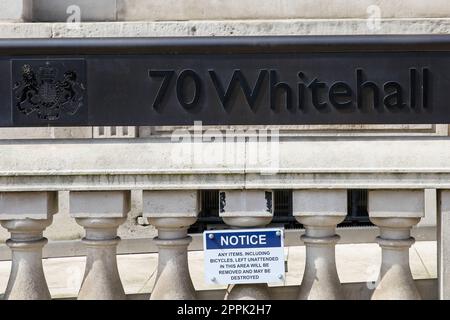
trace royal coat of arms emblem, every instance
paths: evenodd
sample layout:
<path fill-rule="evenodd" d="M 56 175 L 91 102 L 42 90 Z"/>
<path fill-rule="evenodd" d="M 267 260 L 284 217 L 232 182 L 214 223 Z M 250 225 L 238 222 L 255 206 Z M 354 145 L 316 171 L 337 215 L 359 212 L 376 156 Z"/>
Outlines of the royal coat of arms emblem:
<path fill-rule="evenodd" d="M 69 116 L 73 116 L 83 108 L 86 88 L 84 83 L 79 79 L 76 70 L 62 70 L 48 61 L 39 66 L 24 63 L 20 69 L 21 78 L 13 84 L 13 92 L 15 100 L 15 108 L 22 114 L 28 116 L 35 114 L 39 120 L 49 121 L 55 121 L 60 119 L 62 115 Z"/>

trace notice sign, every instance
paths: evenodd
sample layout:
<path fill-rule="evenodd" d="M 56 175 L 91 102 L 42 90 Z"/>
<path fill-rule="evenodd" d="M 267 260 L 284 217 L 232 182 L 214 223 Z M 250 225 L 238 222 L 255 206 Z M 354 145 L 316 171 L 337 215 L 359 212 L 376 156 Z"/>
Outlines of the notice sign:
<path fill-rule="evenodd" d="M 204 246 L 205 270 L 206 282 L 212 284 L 270 283 L 283 282 L 285 270 L 284 261 L 283 229 L 249 229 L 247 230 L 228 230 L 204 231 Z"/>

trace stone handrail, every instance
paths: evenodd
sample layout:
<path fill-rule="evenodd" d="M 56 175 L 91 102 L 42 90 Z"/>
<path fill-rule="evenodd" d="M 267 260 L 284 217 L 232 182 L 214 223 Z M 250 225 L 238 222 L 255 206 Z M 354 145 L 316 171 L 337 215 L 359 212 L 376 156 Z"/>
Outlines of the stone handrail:
<path fill-rule="evenodd" d="M 376 137 L 297 137 L 293 139 L 280 139 L 279 144 L 268 145 L 264 159 L 255 159 L 251 152 L 261 145 L 254 141 L 227 143 L 213 142 L 191 143 L 177 142 L 161 138 L 102 140 L 42 140 L 28 141 L 8 140 L 0 141 L 0 191 L 74 190 L 185 189 L 266 189 L 321 188 L 366 188 L 370 189 L 399 188 L 413 189 L 422 188 L 450 188 L 450 141 L 444 137 Z M 267 164 L 267 160 L 275 158 L 276 162 Z"/>

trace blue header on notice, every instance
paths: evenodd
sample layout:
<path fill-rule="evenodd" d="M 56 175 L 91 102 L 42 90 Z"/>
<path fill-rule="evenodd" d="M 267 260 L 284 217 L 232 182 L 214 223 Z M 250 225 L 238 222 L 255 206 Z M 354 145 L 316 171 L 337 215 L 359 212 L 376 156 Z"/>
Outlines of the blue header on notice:
<path fill-rule="evenodd" d="M 270 231 L 257 231 L 251 232 L 247 231 L 243 232 L 235 231 L 237 232 L 205 232 L 203 237 L 206 237 L 206 249 L 231 249 L 254 248 L 258 248 L 281 247 L 281 236 L 277 235 L 275 229 Z M 211 240 L 210 233 L 214 236 Z"/>

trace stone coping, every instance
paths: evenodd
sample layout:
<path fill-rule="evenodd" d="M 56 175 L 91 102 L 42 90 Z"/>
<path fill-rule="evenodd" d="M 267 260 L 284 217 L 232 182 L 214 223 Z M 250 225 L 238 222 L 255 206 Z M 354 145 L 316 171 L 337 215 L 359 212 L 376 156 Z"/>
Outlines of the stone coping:
<path fill-rule="evenodd" d="M 254 141 L 228 143 L 210 142 L 192 144 L 159 138 L 134 139 L 68 140 L 0 140 L 0 191 L 71 190 L 119 190 L 142 189 L 154 190 L 231 189 L 358 188 L 370 189 L 397 188 L 417 189 L 450 187 L 450 139 L 443 137 L 302 137 L 293 139 L 280 139 L 280 143 L 268 146 Z M 257 159 L 252 150 L 265 150 L 265 156 Z"/>
<path fill-rule="evenodd" d="M 0 38 L 51 38 L 74 37 L 135 37 L 190 36 L 245 36 L 268 35 L 338 35 L 369 34 L 445 34 L 450 32 L 450 18 L 407 18 L 403 19 L 380 19 L 379 29 L 371 27 L 367 19 L 307 19 L 265 20 L 201 20 L 179 21 L 149 21 L 107 22 L 85 22 L 75 26 L 64 23 L 22 23 L 0 22 Z"/>

